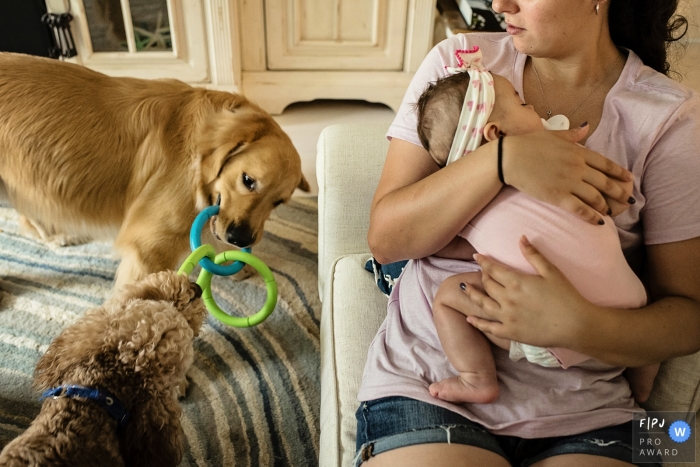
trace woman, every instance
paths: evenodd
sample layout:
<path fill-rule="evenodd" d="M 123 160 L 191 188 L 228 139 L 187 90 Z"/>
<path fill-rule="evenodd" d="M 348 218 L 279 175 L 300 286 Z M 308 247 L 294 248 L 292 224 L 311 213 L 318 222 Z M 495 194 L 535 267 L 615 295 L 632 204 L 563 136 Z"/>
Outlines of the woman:
<path fill-rule="evenodd" d="M 509 29 L 506 35 L 462 35 L 446 40 L 430 52 L 414 79 L 388 135 L 392 139 L 372 207 L 369 244 L 379 263 L 422 257 L 409 263 L 391 296 L 386 319 L 371 346 L 359 395 L 357 465 L 505 466 L 512 465 L 561 466 L 577 465 L 620 466 L 632 464 L 630 419 L 636 408 L 622 369 L 656 363 L 700 350 L 700 191 L 695 187 L 700 173 L 700 96 L 667 78 L 666 45 L 686 24 L 682 19 L 670 21 L 678 2 L 663 0 L 494 0 L 493 9 L 504 14 Z M 596 307 L 582 298 L 553 266 L 523 238 L 520 249 L 539 275 L 521 275 L 488 258 L 479 257 L 483 278 L 462 274 L 449 279 L 453 285 L 453 307 L 469 310 L 471 324 L 492 336 L 544 347 L 565 347 L 596 359 L 564 371 L 509 360 L 507 352 L 495 349 L 501 396 L 493 403 L 456 405 L 429 397 L 428 384 L 455 375 L 440 347 L 429 309 L 438 284 L 459 270 L 457 258 L 471 259 L 471 250 L 454 237 L 503 187 L 498 177 L 499 145 L 491 142 L 440 170 L 417 140 L 412 105 L 428 83 L 446 74 L 445 67 L 454 67 L 454 50 L 469 50 L 476 44 L 483 50 L 485 64 L 492 72 L 509 78 L 518 92 L 544 117 L 563 113 L 577 129 L 566 132 L 541 132 L 504 138 L 501 150 L 502 173 L 505 183 L 596 224 L 613 212 L 625 254 L 645 279 L 651 299 L 649 305 L 636 311 Z"/>

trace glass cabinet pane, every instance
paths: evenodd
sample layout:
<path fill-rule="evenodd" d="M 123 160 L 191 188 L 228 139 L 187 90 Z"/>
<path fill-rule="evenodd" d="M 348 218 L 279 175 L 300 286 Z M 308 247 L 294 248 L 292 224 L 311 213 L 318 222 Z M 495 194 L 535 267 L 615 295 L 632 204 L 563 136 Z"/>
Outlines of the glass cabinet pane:
<path fill-rule="evenodd" d="M 169 20 L 167 0 L 129 0 L 132 20 L 137 51 L 172 51 L 172 44 Z"/>
<path fill-rule="evenodd" d="M 122 8 L 119 0 L 83 0 L 93 51 L 98 52 L 128 51 L 124 21 Z"/>
<path fill-rule="evenodd" d="M 172 45 L 167 0 L 128 0 L 135 47 L 131 52 L 152 51 L 173 51 Z M 128 30 L 125 26 L 124 14 L 121 0 L 83 0 L 93 52 L 115 52 L 130 51 L 126 35 Z"/>

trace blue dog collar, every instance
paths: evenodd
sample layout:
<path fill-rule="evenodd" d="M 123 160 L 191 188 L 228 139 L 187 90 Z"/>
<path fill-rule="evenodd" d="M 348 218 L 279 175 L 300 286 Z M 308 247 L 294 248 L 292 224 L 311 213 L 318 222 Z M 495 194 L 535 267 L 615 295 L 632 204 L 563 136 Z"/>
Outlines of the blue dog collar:
<path fill-rule="evenodd" d="M 75 398 L 82 398 L 94 401 L 105 410 L 113 418 L 118 421 L 118 426 L 120 430 L 125 426 L 130 415 L 124 406 L 114 395 L 107 391 L 102 391 L 77 385 L 64 385 L 55 388 L 49 389 L 44 392 L 39 400 L 42 401 L 47 398 L 51 397 L 56 398 L 64 397 Z"/>

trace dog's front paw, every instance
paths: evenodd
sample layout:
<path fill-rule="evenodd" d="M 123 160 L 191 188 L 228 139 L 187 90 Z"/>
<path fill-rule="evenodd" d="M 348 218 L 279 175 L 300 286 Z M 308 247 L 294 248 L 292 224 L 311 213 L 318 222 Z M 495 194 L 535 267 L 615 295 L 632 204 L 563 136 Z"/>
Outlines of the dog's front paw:
<path fill-rule="evenodd" d="M 43 228 L 39 224 L 35 223 L 30 219 L 24 215 L 20 215 L 18 222 L 19 230 L 21 234 L 27 237 L 36 239 L 43 240 L 46 235 L 46 233 Z"/>
<path fill-rule="evenodd" d="M 75 245 L 80 245 L 89 242 L 90 240 L 89 238 L 59 234 L 50 237 L 46 240 L 47 244 L 51 247 L 63 247 Z"/>
<path fill-rule="evenodd" d="M 257 274 L 257 271 L 251 266 L 247 264 L 245 264 L 243 268 L 237 273 L 232 276 L 235 280 L 241 281 L 253 276 L 253 275 Z"/>
<path fill-rule="evenodd" d="M 20 232 L 24 235 L 31 238 L 39 239 L 46 243 L 51 248 L 56 248 L 87 243 L 90 239 L 86 237 L 76 236 L 72 236 L 65 234 L 57 233 L 51 228 L 47 228 L 39 222 L 33 220 L 21 214 L 19 220 L 19 224 Z"/>

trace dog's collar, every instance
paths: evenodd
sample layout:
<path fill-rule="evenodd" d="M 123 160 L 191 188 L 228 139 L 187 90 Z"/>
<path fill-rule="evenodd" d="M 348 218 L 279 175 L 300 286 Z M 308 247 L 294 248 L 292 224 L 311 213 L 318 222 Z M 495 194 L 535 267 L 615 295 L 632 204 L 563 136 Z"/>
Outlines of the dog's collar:
<path fill-rule="evenodd" d="M 117 420 L 119 429 L 122 429 L 126 424 L 129 417 L 129 413 L 125 407 L 114 395 L 107 391 L 75 385 L 63 385 L 58 387 L 46 390 L 41 396 L 40 401 L 50 397 L 57 398 L 63 397 L 76 398 L 82 398 L 94 401 L 104 409 L 113 418 Z"/>

